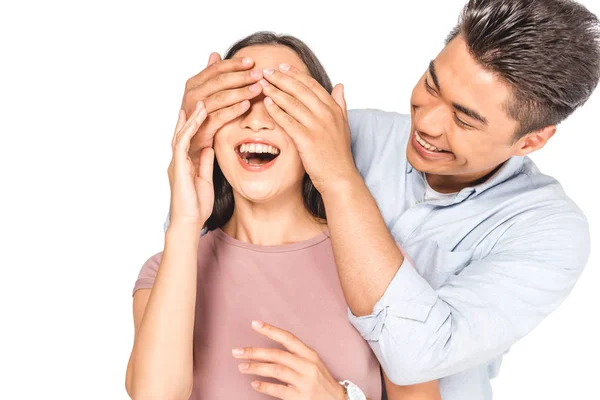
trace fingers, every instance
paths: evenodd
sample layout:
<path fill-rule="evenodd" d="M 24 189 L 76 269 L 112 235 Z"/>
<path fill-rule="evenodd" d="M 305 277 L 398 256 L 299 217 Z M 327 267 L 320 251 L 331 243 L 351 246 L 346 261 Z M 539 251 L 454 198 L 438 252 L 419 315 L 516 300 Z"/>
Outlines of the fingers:
<path fill-rule="evenodd" d="M 258 381 L 254 381 L 252 384 L 253 389 L 257 391 L 278 399 L 283 399 L 287 400 L 297 398 L 297 393 L 295 389 L 288 386 L 272 383 L 262 382 Z"/>
<path fill-rule="evenodd" d="M 282 127 L 283 129 L 290 137 L 298 147 L 301 140 L 307 133 L 306 128 L 290 115 L 281 109 L 269 96 L 264 99 L 265 108 L 278 125 Z"/>
<path fill-rule="evenodd" d="M 209 114 L 223 108 L 236 104 L 245 100 L 249 100 L 256 97 L 262 93 L 262 87 L 258 82 L 254 83 L 251 81 L 244 81 L 243 87 L 226 90 L 228 89 L 209 90 L 205 88 L 201 89 L 207 93 L 204 101 Z M 223 77 L 226 75 L 220 75 Z M 194 93 L 193 96 L 197 96 Z"/>
<path fill-rule="evenodd" d="M 289 94 L 272 85 L 264 79 L 259 82 L 262 85 L 264 94 L 272 99 L 276 105 L 280 107 L 284 111 L 305 127 L 310 129 L 311 126 L 315 120 L 312 112 L 306 105 L 296 98 Z M 319 102 L 321 107 L 325 106 Z"/>
<path fill-rule="evenodd" d="M 221 60 L 221 57 L 219 53 L 213 52 L 212 52 L 209 57 L 209 60 L 207 66 L 209 66 Z"/>
<path fill-rule="evenodd" d="M 213 181 L 213 177 L 214 159 L 215 156 L 214 149 L 209 147 L 202 150 L 200 154 L 198 170 L 198 174 L 197 178 L 203 180 L 212 185 Z"/>
<path fill-rule="evenodd" d="M 197 132 L 198 128 L 206 118 L 206 110 L 202 102 L 199 101 L 194 112 L 186 122 L 176 134 L 172 144 L 174 156 L 178 155 L 187 157 L 187 152 L 188 152 L 191 139 L 195 134 Z"/>
<path fill-rule="evenodd" d="M 327 91 L 318 81 L 308 74 L 300 70 L 295 67 L 285 63 L 281 63 L 279 67 L 279 71 L 284 75 L 292 78 L 297 80 L 302 83 L 312 91 L 322 102 L 331 106 L 333 103 L 330 95 Z"/>
<path fill-rule="evenodd" d="M 233 356 L 238 359 L 257 361 L 262 362 L 279 364 L 295 371 L 303 371 L 307 364 L 307 361 L 300 358 L 286 351 L 280 349 L 272 348 L 247 347 L 245 348 L 237 348 L 232 351 Z"/>
<path fill-rule="evenodd" d="M 254 61 L 249 57 L 239 57 L 225 60 L 218 60 L 209 65 L 209 66 L 196 75 L 188 79 L 186 83 L 186 93 L 189 89 L 194 88 L 207 81 L 221 74 L 226 73 L 248 70 L 254 66 Z M 212 54 L 209 60 L 210 62 L 213 58 Z"/>
<path fill-rule="evenodd" d="M 331 95 L 337 104 L 341 109 L 345 118 L 347 119 L 348 118 L 347 111 L 347 107 L 345 99 L 344 87 L 342 84 L 337 84 L 333 89 L 332 91 L 332 95 Z"/>
<path fill-rule="evenodd" d="M 186 114 L 184 110 L 180 109 L 179 112 L 178 119 L 174 133 L 171 144 L 173 150 L 174 146 L 178 133 L 186 122 Z"/>
<path fill-rule="evenodd" d="M 261 321 L 253 321 L 252 325 L 253 329 L 262 335 L 282 345 L 292 353 L 310 361 L 315 362 L 319 360 L 319 358 L 315 351 L 313 350 L 291 333 L 287 331 Z"/>
<path fill-rule="evenodd" d="M 206 119 L 203 123 L 199 135 L 192 141 L 190 149 L 190 156 L 193 160 L 197 160 L 199 156 L 199 152 L 206 147 L 211 147 L 214 136 L 218 130 L 226 124 L 244 114 L 250 107 L 250 101 L 245 100 L 240 103 L 218 110 L 208 115 Z"/>
<path fill-rule="evenodd" d="M 284 365 L 268 363 L 243 363 L 238 366 L 240 372 L 244 374 L 258 375 L 262 377 L 273 378 L 285 383 L 291 384 L 298 387 L 301 377 L 297 372 Z"/>
<path fill-rule="evenodd" d="M 193 85 L 186 85 L 186 90 L 183 97 L 182 107 L 187 113 L 191 113 L 192 109 L 198 101 L 203 100 L 209 114 L 219 109 L 230 106 L 238 102 L 254 98 L 262 92 L 262 86 L 256 82 L 262 78 L 262 72 L 257 70 L 247 71 L 224 73 L 218 75 L 206 81 L 199 82 Z"/>
<path fill-rule="evenodd" d="M 205 125 L 205 132 L 209 135 L 213 135 L 223 126 L 227 123 L 233 120 L 239 116 L 243 114 L 249 109 L 250 105 L 250 100 L 245 100 L 240 103 L 235 104 L 231 106 L 221 109 L 209 115 Z"/>
<path fill-rule="evenodd" d="M 315 111 L 322 109 L 325 104 L 315 92 L 320 85 L 312 78 L 305 75 L 304 79 L 311 87 L 308 86 L 296 78 L 273 69 L 265 69 L 263 72 L 264 79 L 278 88 L 299 100 L 301 102 L 309 109 Z M 328 93 L 321 87 L 327 97 L 330 97 Z"/>

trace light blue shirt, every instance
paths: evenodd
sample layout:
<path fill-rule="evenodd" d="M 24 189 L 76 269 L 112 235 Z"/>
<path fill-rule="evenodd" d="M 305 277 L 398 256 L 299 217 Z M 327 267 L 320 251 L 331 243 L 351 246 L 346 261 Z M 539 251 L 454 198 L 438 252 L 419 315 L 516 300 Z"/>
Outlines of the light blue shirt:
<path fill-rule="evenodd" d="M 370 316 L 357 317 L 348 311 L 350 321 L 370 345 L 390 379 L 397 384 L 406 385 L 440 378 L 440 387 L 443 400 L 492 400 L 490 380 L 498 374 L 502 356 L 514 343 L 533 329 L 565 299 L 583 270 L 589 256 L 590 240 L 587 221 L 581 211 L 567 196 L 556 179 L 541 174 L 529 158 L 512 157 L 488 182 L 461 190 L 454 196 L 434 196 L 432 200 L 425 200 L 426 186 L 424 175 L 408 163 L 405 152 L 410 134 L 410 116 L 375 110 L 350 110 L 349 117 L 355 162 L 376 201 L 388 227 L 406 255 L 405 260 Z"/>
<path fill-rule="evenodd" d="M 586 264 L 590 249 L 589 225 L 580 209 L 567 197 L 557 180 L 541 174 L 529 157 L 516 157 L 508 160 L 496 174 L 483 184 L 463 189 L 454 196 L 425 201 L 426 183 L 424 174 L 414 169 L 407 161 L 405 152 L 410 134 L 410 116 L 374 110 L 354 110 L 349 112 L 353 152 L 357 166 L 376 201 L 389 229 L 407 256 L 371 315 L 356 318 L 349 310 L 350 321 L 370 345 L 390 379 L 397 384 L 406 385 L 440 378 L 441 393 L 444 400 L 487 400 L 492 398 L 490 379 L 497 375 L 502 357 L 514 343 L 532 330 L 567 297 Z"/>

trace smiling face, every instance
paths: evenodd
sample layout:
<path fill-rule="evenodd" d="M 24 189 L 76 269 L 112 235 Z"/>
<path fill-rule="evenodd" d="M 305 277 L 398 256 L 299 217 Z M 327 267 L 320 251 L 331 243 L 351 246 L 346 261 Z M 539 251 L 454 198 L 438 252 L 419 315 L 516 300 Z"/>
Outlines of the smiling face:
<path fill-rule="evenodd" d="M 255 203 L 264 203 L 281 196 L 290 194 L 301 197 L 301 186 L 305 172 L 297 150 L 290 138 L 268 113 L 263 102 L 265 95 L 260 95 L 251 101 L 251 106 L 246 113 L 222 127 L 217 133 L 214 140 L 215 155 L 223 174 L 232 187 L 234 194 Z M 280 63 L 287 63 L 306 73 L 308 69 L 295 52 L 287 47 L 278 45 L 256 45 L 243 48 L 235 54 L 235 57 L 252 57 L 255 62 L 255 69 L 277 68 Z"/>
<path fill-rule="evenodd" d="M 417 170 L 427 173 L 429 183 L 442 191 L 455 191 L 488 175 L 511 156 L 527 154 L 543 146 L 548 135 L 541 138 L 531 134 L 515 142 L 514 136 L 519 124 L 506 113 L 506 106 L 513 96 L 510 87 L 491 72 L 484 69 L 472 58 L 462 37 L 458 36 L 448 44 L 431 64 L 414 89 L 411 97 L 412 132 L 407 151 L 407 159 Z"/>

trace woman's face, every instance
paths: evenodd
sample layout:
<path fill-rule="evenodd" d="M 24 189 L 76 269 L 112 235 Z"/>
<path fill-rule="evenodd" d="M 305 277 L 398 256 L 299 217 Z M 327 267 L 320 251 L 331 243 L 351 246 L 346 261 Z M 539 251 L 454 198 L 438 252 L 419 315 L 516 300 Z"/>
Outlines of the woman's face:
<path fill-rule="evenodd" d="M 291 139 L 269 114 L 264 105 L 264 94 L 252 99 L 250 108 L 246 113 L 222 127 L 215 135 L 214 144 L 216 158 L 225 177 L 231 185 L 235 193 L 255 203 L 263 203 L 286 194 L 294 193 L 301 194 L 301 184 L 305 172 L 297 150 Z M 255 62 L 255 69 L 273 68 L 277 69 L 280 63 L 287 63 L 306 73 L 308 69 L 294 51 L 284 46 L 272 45 L 257 45 L 240 49 L 234 57 L 252 57 Z"/>

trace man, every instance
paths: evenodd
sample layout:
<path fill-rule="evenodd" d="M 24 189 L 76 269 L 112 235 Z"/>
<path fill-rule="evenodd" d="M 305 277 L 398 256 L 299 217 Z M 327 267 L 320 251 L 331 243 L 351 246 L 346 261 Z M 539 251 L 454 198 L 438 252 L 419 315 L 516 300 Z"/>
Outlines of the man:
<path fill-rule="evenodd" d="M 573 287 L 587 261 L 590 243 L 587 221 L 577 206 L 568 198 L 557 181 L 540 173 L 527 155 L 542 148 L 556 131 L 556 126 L 587 100 L 600 79 L 600 27 L 597 18 L 582 6 L 568 0 L 471 0 L 465 7 L 459 23 L 447 40 L 447 45 L 430 64 L 411 95 L 411 116 L 375 111 L 352 111 L 347 114 L 341 85 L 329 96 L 310 78 L 283 64 L 279 70 L 251 71 L 252 60 L 222 60 L 212 54 L 209 67 L 188 81 L 182 107 L 189 112 L 198 100 L 204 100 L 210 115 L 192 151 L 211 145 L 213 132 L 221 125 L 244 112 L 242 101 L 258 96 L 250 85 L 260 80 L 268 113 L 292 137 L 313 182 L 323 196 L 341 284 L 349 307 L 349 320 L 370 344 L 389 379 L 400 386 L 438 379 L 443 400 L 492 399 L 490 379 L 497 375 L 503 353 L 559 306 Z"/>

